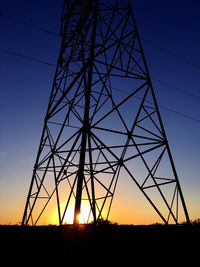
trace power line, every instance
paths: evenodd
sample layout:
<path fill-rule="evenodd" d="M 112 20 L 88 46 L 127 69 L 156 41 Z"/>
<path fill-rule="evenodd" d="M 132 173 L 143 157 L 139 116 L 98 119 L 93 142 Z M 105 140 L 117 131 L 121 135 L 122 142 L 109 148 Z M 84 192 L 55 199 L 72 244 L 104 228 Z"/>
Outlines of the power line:
<path fill-rule="evenodd" d="M 27 23 L 17 19 L 0 14 L 0 17 L 4 18 L 4 19 L 30 27 L 40 31 L 60 37 L 60 35 L 54 32 L 48 30 L 42 27 L 32 24 Z M 170 51 L 167 50 L 150 41 L 143 38 L 142 38 L 145 42 L 155 47 L 169 55 L 174 57 L 179 60 L 180 60 L 185 63 L 196 69 L 200 70 L 200 67 L 199 67 L 179 56 L 178 56 Z M 4 49 L 0 49 L 0 52 L 3 53 L 9 54 L 15 56 L 28 60 L 44 64 L 44 65 L 51 66 L 55 67 L 57 65 L 42 60 L 26 56 L 13 52 Z M 200 100 L 200 97 L 190 93 L 187 91 L 175 86 L 157 78 L 153 77 L 152 78 L 152 79 L 176 90 L 182 93 L 197 99 Z M 164 106 L 159 106 L 160 108 L 165 110 L 176 114 L 183 117 L 194 121 L 200 123 L 200 120 L 198 120 L 186 114 L 182 113 L 179 112 Z M 126 93 L 119 89 L 115 88 L 112 89 L 114 89 Z"/>
<path fill-rule="evenodd" d="M 171 56 L 176 58 L 177 59 L 194 68 L 198 70 L 200 70 L 200 67 L 192 63 L 184 58 L 179 56 L 172 52 L 158 45 L 153 42 L 143 38 L 141 38 L 143 41 L 154 47 Z M 45 28 L 38 26 L 33 24 L 27 23 L 18 19 L 12 18 L 14 17 L 7 16 L 0 14 L 0 17 L 13 22 L 24 25 L 46 33 L 49 34 L 54 35 L 58 37 L 61 37 L 61 35 L 55 32 L 50 31 Z"/>
<path fill-rule="evenodd" d="M 39 63 L 41 63 L 48 66 L 52 66 L 54 67 L 57 65 L 55 64 L 49 63 L 45 61 L 43 61 L 39 59 L 34 58 L 25 56 L 17 53 L 2 49 L 0 49 L 0 52 L 3 53 L 9 54 L 15 56 L 28 60 L 33 61 Z M 199 120 L 188 115 L 174 110 L 164 106 L 159 105 L 159 109 L 160 108 L 169 112 L 171 112 L 182 117 L 189 119 L 198 123 L 200 123 L 200 120 Z M 127 95 L 128 93 L 120 89 L 113 87 L 111 88 L 113 89 Z M 179 88 L 174 87 L 174 88 L 180 90 L 178 91 L 182 91 L 186 94 L 188 94 L 199 99 L 199 97 L 197 96 L 192 95 Z M 162 81 L 155 78 L 154 79 L 166 85 L 171 87 L 172 86 L 167 83 Z M 139 98 L 138 96 L 137 98 Z"/>
<path fill-rule="evenodd" d="M 186 114 L 182 113 L 179 112 L 164 106 L 159 105 L 159 109 L 160 107 L 162 109 L 170 112 L 185 118 L 196 122 L 199 123 L 200 123 L 200 120 L 197 119 Z"/>
<path fill-rule="evenodd" d="M 178 111 L 172 109 L 162 105 L 158 105 L 159 108 L 175 114 L 187 119 L 194 121 L 200 124 L 200 120 L 197 119 L 184 113 L 182 113 Z M 118 88 L 114 87 L 111 88 L 113 89 L 124 94 L 129 95 L 128 93 Z M 141 98 L 137 96 L 135 96 L 135 98 L 141 100 Z M 150 102 L 149 100 L 148 102 L 152 104 L 151 100 Z"/>
<path fill-rule="evenodd" d="M 171 56 L 177 59 L 194 68 L 198 70 L 200 70 L 200 66 L 198 66 L 196 65 L 184 58 L 179 56 L 172 52 L 158 45 L 153 42 L 143 38 L 141 38 L 143 41 L 154 47 Z M 7 16 L 0 14 L 0 17 L 13 22 L 24 25 L 46 33 L 49 34 L 54 35 L 58 37 L 61 37 L 61 35 L 55 32 L 50 31 L 45 28 L 38 26 L 33 24 L 27 23 L 18 19 L 12 18 L 14 17 Z"/>
<path fill-rule="evenodd" d="M 44 64 L 46 65 L 55 67 L 57 65 L 55 64 L 54 64 L 38 59 L 22 55 L 23 54 L 20 54 L 6 50 L 2 49 L 0 49 L 0 52 L 3 53 L 4 53 L 19 57 L 24 59 L 33 61 Z M 159 79 L 152 76 L 151 77 L 152 79 L 167 86 L 177 90 L 178 91 L 189 96 L 197 99 L 200 100 L 200 97 L 196 95 L 192 94 L 187 91 L 175 86 L 164 81 Z"/>
<path fill-rule="evenodd" d="M 200 97 L 196 95 L 192 94 L 185 90 L 175 86 L 169 83 L 159 79 L 152 76 L 151 75 L 151 79 L 152 79 L 167 86 L 177 90 L 178 91 L 184 94 L 197 99 L 200 100 Z"/>
<path fill-rule="evenodd" d="M 45 61 L 38 59 L 22 55 L 23 54 L 20 54 L 6 50 L 2 49 L 0 49 L 0 52 L 3 53 L 15 56 L 28 60 L 33 61 L 35 62 L 44 64 L 50 66 L 56 66 L 55 64 L 49 63 Z"/>
<path fill-rule="evenodd" d="M 141 38 L 143 41 L 154 47 L 171 56 L 198 70 L 200 70 L 200 67 L 192 63 L 184 58 L 179 56 L 172 52 L 158 45 L 153 42 L 143 38 Z M 27 23 L 18 19 L 12 18 L 14 17 L 7 16 L 0 14 L 0 17 L 13 22 L 24 25 L 46 33 L 49 34 L 54 35 L 58 37 L 61 37 L 61 35 L 55 32 L 50 31 L 45 28 L 38 26 L 33 24 Z"/>
<path fill-rule="evenodd" d="M 168 50 L 156 44 L 151 41 L 147 40 L 143 38 L 141 38 L 143 41 L 156 48 L 160 50 L 166 54 L 167 54 L 183 62 L 191 67 L 196 68 L 194 69 L 200 70 L 200 67 L 192 63 L 184 58 L 183 58 Z"/>
<path fill-rule="evenodd" d="M 54 35 L 60 37 L 60 35 L 54 32 L 48 30 L 44 28 L 33 24 L 27 23 L 23 21 L 7 16 L 0 14 L 0 17 L 13 22 L 24 25 L 25 26 L 27 26 L 43 32 L 44 32 L 48 34 Z"/>

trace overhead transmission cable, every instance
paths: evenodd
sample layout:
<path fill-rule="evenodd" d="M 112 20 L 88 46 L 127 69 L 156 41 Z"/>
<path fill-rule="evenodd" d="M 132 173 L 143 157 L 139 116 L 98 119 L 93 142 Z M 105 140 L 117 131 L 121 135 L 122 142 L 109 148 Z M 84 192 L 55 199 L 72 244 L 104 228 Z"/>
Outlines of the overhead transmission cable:
<path fill-rule="evenodd" d="M 17 19 L 7 16 L 0 14 L 0 17 L 7 20 L 20 24 L 22 24 L 22 25 L 30 27 L 40 31 L 45 32 L 45 33 L 54 35 L 60 37 L 60 35 L 54 32 L 48 30 L 44 28 L 33 24 L 27 23 L 18 19 Z"/>
<path fill-rule="evenodd" d="M 19 54 L 15 53 L 5 50 L 0 49 L 0 52 L 12 55 L 28 60 L 35 61 L 35 62 L 44 64 L 50 66 L 57 66 L 54 64 L 52 64 L 35 58 L 29 57 Z M 200 120 L 197 119 L 193 117 L 183 113 L 177 111 L 172 109 L 165 106 L 159 105 L 159 109 L 160 108 L 167 111 L 175 114 L 185 118 L 189 119 L 198 123 L 200 123 Z M 113 90 L 118 91 L 122 93 L 127 95 L 128 93 L 118 88 L 112 87 Z"/>
<path fill-rule="evenodd" d="M 49 34 L 56 35 L 54 36 L 60 37 L 60 35 L 54 32 L 48 30 L 42 27 L 32 24 L 26 23 L 20 20 L 0 14 L 0 17 L 10 21 L 24 25 Z M 180 57 L 173 53 L 159 46 L 152 42 L 142 38 L 145 42 L 159 49 L 169 55 L 174 57 L 179 60 L 199 70 L 200 70 L 200 67 L 197 66 L 188 61 L 181 57 Z M 8 54 L 19 57 L 24 59 L 33 61 L 44 64 L 44 65 L 51 66 L 55 67 L 57 65 L 42 60 L 31 57 L 25 56 L 24 55 L 9 51 L 4 49 L 0 49 L 0 52 Z M 153 80 L 154 80 L 163 84 L 167 86 L 175 89 L 182 93 L 183 93 L 199 100 L 200 100 L 200 97 L 190 93 L 189 92 L 185 90 L 168 83 L 157 78 L 151 76 Z M 180 116 L 194 121 L 200 124 L 200 120 L 199 120 L 188 115 L 174 110 L 164 106 L 159 105 L 159 108 L 176 114 Z M 113 89 L 121 92 L 127 94 L 127 93 L 120 89 L 114 88 Z"/>
<path fill-rule="evenodd" d="M 141 37 L 142 40 L 148 44 L 154 47 L 171 56 L 179 60 L 192 67 L 198 69 L 196 70 L 200 70 L 200 66 L 198 66 L 184 58 L 179 56 L 172 52 L 158 45 L 153 42 L 148 40 Z M 7 16 L 0 14 L 0 17 L 10 21 L 24 25 L 46 33 L 49 34 L 54 35 L 58 37 L 61 37 L 61 35 L 55 32 L 53 32 L 44 28 L 43 27 L 28 23 L 25 22 L 18 19 L 12 18 L 14 17 Z"/>
<path fill-rule="evenodd" d="M 24 21 L 0 14 L 0 17 L 10 21 L 24 25 L 49 34 L 54 35 L 58 37 L 62 37 L 58 33 L 50 31 L 45 28 L 32 24 L 24 22 Z M 179 56 L 178 56 L 174 53 L 150 41 L 143 38 L 142 39 L 142 40 L 150 45 L 175 58 L 185 63 L 198 70 L 200 70 L 200 67 Z M 189 92 L 176 86 L 172 85 L 172 84 L 165 81 L 159 79 L 155 77 L 151 76 L 152 79 L 156 81 L 174 89 L 180 92 L 189 96 L 197 99 L 200 100 L 200 97 Z M 46 65 L 53 66 L 55 66 L 55 64 L 52 64 L 38 59 L 34 59 L 26 56 L 15 53 L 12 52 L 7 50 L 1 49 L 0 52 L 3 52 L 8 54 L 12 54 L 16 56 L 34 61 L 37 61 Z"/>
<path fill-rule="evenodd" d="M 0 49 L 0 52 L 3 53 L 15 56 L 28 60 L 33 61 L 44 64 L 50 66 L 56 66 L 55 64 L 49 63 L 45 61 L 35 58 L 27 56 L 25 56 L 21 54 L 16 53 L 8 50 L 2 49 Z"/>
<path fill-rule="evenodd" d="M 158 105 L 159 108 L 175 114 L 180 116 L 194 121 L 198 123 L 200 123 L 200 120 L 197 119 L 184 113 L 182 113 L 178 111 L 172 109 L 162 105 Z M 112 87 L 112 89 L 126 95 L 128 95 L 128 93 L 123 90 L 120 89 L 115 87 Z M 137 98 L 135 95 L 135 99 L 136 98 L 141 100 L 141 98 L 137 96 Z M 152 104 L 152 102 L 148 101 L 148 102 Z"/>
<path fill-rule="evenodd" d="M 171 56 L 183 62 L 191 67 L 196 68 L 194 69 L 200 70 L 200 66 L 198 66 L 189 61 L 184 58 L 179 56 L 172 52 L 158 45 L 151 41 L 147 40 L 143 38 L 141 38 L 143 41 L 152 46 Z"/>

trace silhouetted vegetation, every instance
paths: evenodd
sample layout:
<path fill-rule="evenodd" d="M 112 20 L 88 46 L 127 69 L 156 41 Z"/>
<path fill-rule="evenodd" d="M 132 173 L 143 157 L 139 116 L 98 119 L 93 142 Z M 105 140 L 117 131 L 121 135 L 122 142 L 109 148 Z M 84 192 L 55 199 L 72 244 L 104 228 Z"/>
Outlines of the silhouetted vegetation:
<path fill-rule="evenodd" d="M 200 227 L 200 218 L 196 219 L 193 221 L 192 222 L 193 225 L 199 225 Z"/>
<path fill-rule="evenodd" d="M 116 222 L 112 222 L 108 220 L 100 219 L 98 221 L 98 226 L 105 226 L 118 225 L 118 223 Z M 93 224 L 93 223 L 94 222 L 90 223 Z"/>

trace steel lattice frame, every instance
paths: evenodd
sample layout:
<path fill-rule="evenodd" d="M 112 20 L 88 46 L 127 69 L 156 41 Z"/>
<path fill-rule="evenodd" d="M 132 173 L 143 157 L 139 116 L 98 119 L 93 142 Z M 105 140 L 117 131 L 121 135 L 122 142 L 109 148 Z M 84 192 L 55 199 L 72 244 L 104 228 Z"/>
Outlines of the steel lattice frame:
<path fill-rule="evenodd" d="M 90 217 L 96 224 L 101 218 L 108 219 L 117 183 L 120 176 L 126 179 L 131 178 L 165 223 L 179 223 L 179 213 L 183 212 L 186 222 L 190 222 L 176 171 L 159 111 L 131 7 L 130 1 L 126 0 L 101 0 L 81 0 L 66 0 L 63 8 L 61 34 L 62 38 L 61 48 L 41 139 L 25 208 L 22 224 L 26 225 L 30 224 L 35 225 L 53 200 L 58 209 L 58 223 L 63 225 L 69 207 L 73 205 L 74 209 L 74 223 L 78 223 L 77 217 L 81 212 L 81 204 L 85 202 L 89 203 L 88 221 Z"/>

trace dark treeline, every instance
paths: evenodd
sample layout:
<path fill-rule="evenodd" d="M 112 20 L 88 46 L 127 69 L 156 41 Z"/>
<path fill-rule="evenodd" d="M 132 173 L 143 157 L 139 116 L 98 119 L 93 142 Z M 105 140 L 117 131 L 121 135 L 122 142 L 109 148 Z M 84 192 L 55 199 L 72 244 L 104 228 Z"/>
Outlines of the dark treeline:
<path fill-rule="evenodd" d="M 198 255 L 198 246 L 200 235 L 200 224 L 197 222 L 190 225 L 172 226 L 167 226 L 158 224 L 146 226 L 120 225 L 114 224 L 102 224 L 97 227 L 90 225 L 81 225 L 75 229 L 72 225 L 65 225 L 61 227 L 57 226 L 28 226 L 24 227 L 20 226 L 0 226 L 1 248 L 1 254 L 6 257 L 6 260 L 23 261 L 24 264 L 28 259 L 29 263 L 40 265 L 41 263 L 54 262 L 57 264 L 63 262 L 63 258 L 67 260 L 80 260 L 85 263 L 95 261 L 103 265 L 106 260 L 111 262 L 121 260 L 140 260 L 144 262 L 149 262 L 160 261 L 162 256 L 164 261 L 169 263 L 175 259 L 182 259 L 193 261 Z M 7 255 L 16 255 L 11 257 Z"/>

